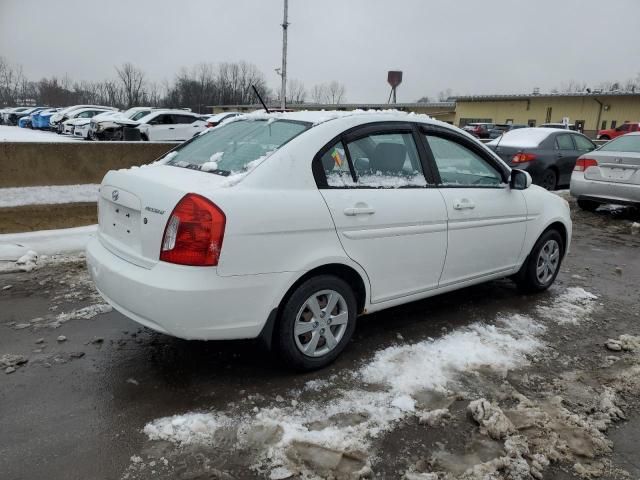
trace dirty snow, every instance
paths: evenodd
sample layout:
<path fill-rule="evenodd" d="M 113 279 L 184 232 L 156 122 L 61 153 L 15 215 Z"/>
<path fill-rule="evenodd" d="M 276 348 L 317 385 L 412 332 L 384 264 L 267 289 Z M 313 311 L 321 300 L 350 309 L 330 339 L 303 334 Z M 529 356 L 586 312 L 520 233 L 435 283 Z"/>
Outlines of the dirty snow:
<path fill-rule="evenodd" d="M 0 188 L 0 208 L 31 205 L 63 204 L 85 202 L 97 202 L 100 184 L 81 184 L 78 185 L 44 186 Z"/>
<path fill-rule="evenodd" d="M 6 126 L 0 125 L 0 142 L 42 142 L 46 143 L 55 142 L 74 142 L 79 140 L 71 136 L 59 135 L 53 132 L 34 130 L 12 126 Z"/>
<path fill-rule="evenodd" d="M 551 305 L 542 305 L 538 307 L 538 313 L 542 316 L 559 324 L 578 324 L 581 319 L 592 313 L 595 306 L 593 301 L 598 297 L 580 287 L 571 287 L 557 297 L 555 302 Z"/>
<path fill-rule="evenodd" d="M 487 368 L 499 372 L 528 365 L 530 355 L 545 351 L 545 345 L 542 338 L 546 330 L 543 322 L 547 317 L 545 313 L 540 320 L 517 314 L 499 316 L 490 324 L 480 322 L 464 327 L 435 340 L 429 339 L 409 345 L 392 346 L 379 351 L 369 363 L 346 375 L 352 378 L 350 389 L 338 389 L 337 397 L 327 401 L 297 401 L 292 405 L 276 403 L 244 413 L 239 411 L 190 413 L 157 419 L 146 425 L 144 431 L 150 439 L 160 439 L 180 444 L 204 443 L 215 446 L 215 435 L 221 425 L 234 425 L 249 438 L 264 435 L 265 430 L 269 430 L 268 441 L 260 442 L 261 456 L 258 461 L 272 468 L 305 469 L 309 459 L 326 459 L 328 464 L 314 465 L 309 475 L 326 475 L 331 463 L 342 464 L 346 461 L 356 471 L 367 468 L 369 450 L 373 439 L 393 429 L 397 422 L 414 415 L 421 417 L 427 412 L 421 412 L 415 398 L 425 391 L 448 392 L 461 386 L 459 379 Z M 577 322 L 584 318 L 594 297 L 584 290 L 570 289 L 548 302 L 549 309 L 561 299 L 563 318 Z M 502 437 L 513 431 L 509 423 L 489 405 L 475 408 L 477 418 L 496 436 Z M 322 393 L 335 392 L 336 386 L 311 383 L 304 388 Z M 426 415 L 424 423 L 446 420 L 448 409 L 441 409 L 432 417 Z"/>

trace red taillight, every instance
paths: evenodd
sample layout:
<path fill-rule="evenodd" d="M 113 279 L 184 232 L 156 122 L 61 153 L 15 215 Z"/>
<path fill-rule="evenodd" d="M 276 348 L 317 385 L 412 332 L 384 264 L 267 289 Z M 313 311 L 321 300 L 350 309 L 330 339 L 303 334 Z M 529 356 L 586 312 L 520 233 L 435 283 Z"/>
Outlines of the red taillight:
<path fill-rule="evenodd" d="M 588 168 L 592 166 L 597 166 L 598 164 L 597 160 L 593 159 L 585 158 L 579 158 L 576 163 L 575 168 L 574 166 L 574 171 L 584 171 Z"/>
<path fill-rule="evenodd" d="M 207 122 L 206 126 L 207 128 L 211 128 L 216 126 L 220 123 L 218 122 Z"/>
<path fill-rule="evenodd" d="M 534 154 L 532 153 L 528 153 L 520 152 L 516 154 L 511 159 L 512 163 L 523 163 L 535 160 L 538 157 Z"/>
<path fill-rule="evenodd" d="M 185 265 L 200 266 L 217 266 L 224 235 L 226 218 L 223 212 L 213 203 L 200 195 L 189 193 L 180 200 L 174 209 L 167 223 L 163 237 L 160 255 L 160 260 L 167 262 Z"/>

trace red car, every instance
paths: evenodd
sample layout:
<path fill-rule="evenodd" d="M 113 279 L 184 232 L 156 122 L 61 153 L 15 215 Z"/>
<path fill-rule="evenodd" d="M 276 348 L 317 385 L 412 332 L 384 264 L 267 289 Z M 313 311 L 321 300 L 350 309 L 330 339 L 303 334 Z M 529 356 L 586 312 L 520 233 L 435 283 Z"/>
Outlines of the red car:
<path fill-rule="evenodd" d="M 627 122 L 622 125 L 616 128 L 602 130 L 598 131 L 597 138 L 601 140 L 610 140 L 617 137 L 631 132 L 637 132 L 640 128 L 640 123 L 631 123 Z"/>

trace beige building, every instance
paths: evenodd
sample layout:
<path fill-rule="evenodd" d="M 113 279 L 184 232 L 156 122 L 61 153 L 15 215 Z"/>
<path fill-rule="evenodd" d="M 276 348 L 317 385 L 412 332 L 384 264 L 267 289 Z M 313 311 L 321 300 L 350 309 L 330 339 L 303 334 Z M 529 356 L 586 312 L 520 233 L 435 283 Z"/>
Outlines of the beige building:
<path fill-rule="evenodd" d="M 325 110 L 337 110 L 344 111 L 360 109 L 365 110 L 398 109 L 396 110 L 425 114 L 442 121 L 453 124 L 456 116 L 455 112 L 456 106 L 455 102 L 434 102 L 430 103 L 365 104 L 317 104 L 313 103 L 295 104 L 286 105 L 288 109 L 297 111 L 304 110 L 312 111 Z M 262 110 L 262 106 L 258 104 L 251 105 L 226 105 L 210 106 L 212 113 L 220 113 L 226 111 L 248 112 L 258 110 Z M 270 109 L 277 110 L 281 107 L 274 105 L 269 105 Z"/>
<path fill-rule="evenodd" d="M 640 93 L 577 93 L 571 94 L 494 95 L 457 97 L 455 125 L 462 126 L 472 122 L 484 122 L 526 124 L 532 126 L 553 122 L 562 122 L 566 117 L 570 125 L 575 125 L 577 129 L 594 138 L 599 129 L 614 128 L 626 122 L 640 122 Z"/>

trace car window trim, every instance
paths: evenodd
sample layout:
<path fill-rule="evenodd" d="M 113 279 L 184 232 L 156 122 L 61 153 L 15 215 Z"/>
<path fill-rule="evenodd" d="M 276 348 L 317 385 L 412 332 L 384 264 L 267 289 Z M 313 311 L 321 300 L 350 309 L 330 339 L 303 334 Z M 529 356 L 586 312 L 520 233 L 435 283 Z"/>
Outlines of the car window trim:
<path fill-rule="evenodd" d="M 315 155 L 312 161 L 312 172 L 318 189 L 376 189 L 417 188 L 436 188 L 433 176 L 427 176 L 427 172 L 425 169 L 425 163 L 419 142 L 416 138 L 415 128 L 413 123 L 404 121 L 384 121 L 382 122 L 373 122 L 352 127 L 336 136 L 323 146 Z M 330 186 L 327 181 L 326 174 L 322 165 L 321 158 L 325 153 L 339 142 L 342 142 L 347 158 L 352 179 L 356 183 L 357 177 L 347 143 L 369 136 L 377 133 L 381 134 L 392 133 L 410 133 L 415 144 L 426 185 L 425 186 L 409 185 L 397 187 L 380 187 L 363 185 L 343 186 Z"/>
<path fill-rule="evenodd" d="M 427 156 L 432 166 L 437 183 L 436 184 L 437 188 L 467 188 L 504 189 L 509 185 L 510 171 L 508 170 L 473 141 L 462 135 L 444 128 L 432 125 L 420 125 L 421 140 L 423 141 Z M 476 154 L 498 172 L 501 178 L 502 183 L 498 185 L 447 185 L 443 184 L 433 153 L 426 137 L 427 135 L 431 135 L 453 141 Z"/>

